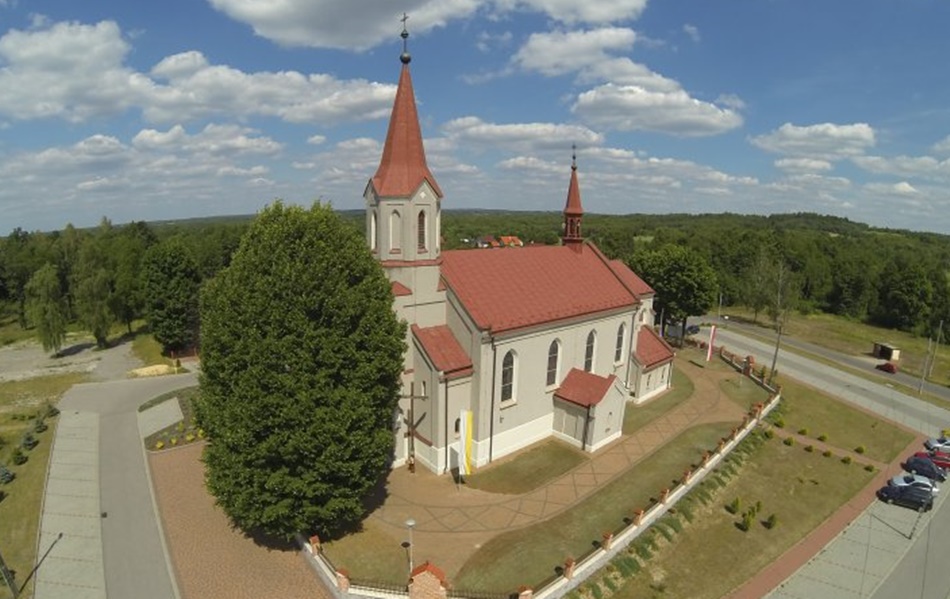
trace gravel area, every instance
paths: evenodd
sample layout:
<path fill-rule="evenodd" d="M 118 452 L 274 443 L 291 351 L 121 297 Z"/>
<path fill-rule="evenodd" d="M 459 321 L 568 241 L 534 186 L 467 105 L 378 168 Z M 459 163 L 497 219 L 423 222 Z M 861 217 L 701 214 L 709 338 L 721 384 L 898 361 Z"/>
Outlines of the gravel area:
<path fill-rule="evenodd" d="M 155 495 L 168 547 L 182 599 L 226 598 L 231 599 L 273 597 L 284 599 L 330 598 L 328 593 L 297 551 L 290 549 L 274 549 L 262 546 L 233 528 L 224 513 L 217 507 L 204 485 L 204 465 L 200 460 L 203 444 L 196 443 L 176 449 L 149 454 L 149 462 Z"/>

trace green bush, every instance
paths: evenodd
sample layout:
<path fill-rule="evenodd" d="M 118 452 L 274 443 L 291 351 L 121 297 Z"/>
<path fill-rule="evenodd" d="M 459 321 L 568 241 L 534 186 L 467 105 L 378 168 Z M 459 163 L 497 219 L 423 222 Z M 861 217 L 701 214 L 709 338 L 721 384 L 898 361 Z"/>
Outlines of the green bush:
<path fill-rule="evenodd" d="M 741 521 L 737 524 L 740 529 L 745 532 L 749 531 L 751 528 L 755 517 L 752 510 L 747 510 L 743 515 Z"/>
<path fill-rule="evenodd" d="M 756 515 L 761 512 L 762 508 L 762 504 L 761 500 L 757 500 L 754 506 L 754 514 Z"/>
<path fill-rule="evenodd" d="M 38 441 L 32 434 L 28 432 L 23 437 L 20 444 L 23 448 L 27 450 L 31 450 L 37 446 Z"/>
<path fill-rule="evenodd" d="M 850 455 L 847 455 L 842 458 L 841 457 L 841 462 L 846 465 L 848 465 L 852 463 L 852 459 Z"/>
<path fill-rule="evenodd" d="M 864 468 L 865 470 L 873 473 L 875 470 L 875 466 L 872 464 L 868 464 L 864 466 Z"/>
<path fill-rule="evenodd" d="M 34 423 L 34 432 L 39 433 L 46 431 L 48 427 L 42 419 L 36 419 Z"/>
<path fill-rule="evenodd" d="M 778 523 L 778 519 L 776 514 L 772 513 L 768 517 L 763 524 L 765 528 L 770 530 L 776 527 Z"/>
<path fill-rule="evenodd" d="M 738 514 L 741 509 L 741 500 L 739 497 L 735 497 L 730 503 L 725 506 L 726 511 L 732 514 Z"/>
<path fill-rule="evenodd" d="M 794 439 L 791 437 L 787 437 L 783 440 L 783 444 L 787 446 L 793 446 L 794 444 Z"/>
<path fill-rule="evenodd" d="M 822 455 L 827 458 L 832 456 L 832 452 L 829 450 L 825 450 Z"/>
<path fill-rule="evenodd" d="M 807 436 L 808 434 L 808 429 L 806 428 L 801 428 L 798 430 L 798 434 L 803 436 Z"/>
<path fill-rule="evenodd" d="M 826 434 L 822 433 L 817 438 L 820 442 L 824 442 L 827 441 L 828 438 Z"/>
<path fill-rule="evenodd" d="M 765 429 L 762 434 L 762 437 L 766 440 L 770 440 L 774 437 L 774 433 L 775 432 L 770 429 Z"/>
<path fill-rule="evenodd" d="M 854 449 L 855 453 L 863 455 L 866 451 L 866 450 L 865 446 L 861 445 L 860 445 Z"/>
<path fill-rule="evenodd" d="M 780 428 L 784 428 L 785 424 L 784 420 L 781 416 L 777 416 L 773 421 L 773 423 L 776 427 Z"/>
<path fill-rule="evenodd" d="M 810 453 L 814 451 L 814 446 L 810 444 L 804 447 L 805 451 Z"/>
<path fill-rule="evenodd" d="M 13 453 L 12 460 L 15 465 L 20 465 L 25 464 L 28 458 L 22 451 L 18 446 Z"/>

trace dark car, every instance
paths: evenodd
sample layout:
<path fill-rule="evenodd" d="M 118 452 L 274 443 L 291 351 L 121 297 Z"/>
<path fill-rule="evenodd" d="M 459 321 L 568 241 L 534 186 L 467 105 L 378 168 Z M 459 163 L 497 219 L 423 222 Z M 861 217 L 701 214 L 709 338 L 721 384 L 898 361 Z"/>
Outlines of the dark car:
<path fill-rule="evenodd" d="M 892 374 L 898 373 L 898 366 L 891 362 L 885 362 L 877 365 L 876 368 L 885 372 Z"/>
<path fill-rule="evenodd" d="M 914 455 L 907 459 L 903 467 L 905 470 L 914 474 L 919 474 L 936 481 L 943 482 L 946 480 L 946 471 L 942 468 L 938 466 L 929 458 L 921 457 Z"/>
<path fill-rule="evenodd" d="M 938 451 L 933 451 L 929 452 L 918 452 L 914 454 L 917 457 L 927 458 L 934 462 L 938 466 L 946 470 L 946 469 L 950 468 L 950 454 Z"/>
<path fill-rule="evenodd" d="M 688 325 L 686 328 L 686 333 L 689 335 L 696 335 L 700 333 L 700 326 L 698 325 Z"/>
<path fill-rule="evenodd" d="M 933 495 L 929 490 L 911 486 L 900 487 L 892 486 L 887 486 L 880 488 L 877 494 L 880 499 L 890 504 L 896 504 L 911 508 L 921 512 L 928 511 L 933 508 Z"/>

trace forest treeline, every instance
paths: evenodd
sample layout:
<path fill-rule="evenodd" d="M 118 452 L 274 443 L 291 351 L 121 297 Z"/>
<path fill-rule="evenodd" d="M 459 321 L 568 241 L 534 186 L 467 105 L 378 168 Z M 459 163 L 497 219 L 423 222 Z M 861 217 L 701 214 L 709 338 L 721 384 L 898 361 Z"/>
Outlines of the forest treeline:
<path fill-rule="evenodd" d="M 774 273 L 787 273 L 794 286 L 795 308 L 803 312 L 822 311 L 881 326 L 932 336 L 950 315 L 950 237 L 937 234 L 875 228 L 838 217 L 804 213 L 764 216 L 726 214 L 704 215 L 585 215 L 582 232 L 610 257 L 624 260 L 659 290 L 664 283 L 650 278 L 673 276 L 669 265 L 688 264 L 690 278 L 703 279 L 703 304 L 722 298 L 723 305 L 745 305 L 767 312 L 775 287 Z M 77 322 L 102 344 L 114 322 L 130 327 L 134 319 L 147 318 L 154 335 L 169 350 L 195 343 L 199 286 L 228 264 L 252 218 L 248 216 L 117 225 L 104 218 L 98 227 L 80 230 L 68 224 L 62 231 L 30 232 L 18 228 L 0 240 L 0 306 L 23 327 L 65 329 L 65 323 Z M 442 222 L 443 247 L 451 249 L 469 246 L 477 237 L 515 235 L 526 243 L 554 244 L 560 240 L 561 213 L 482 211 L 445 211 Z M 364 211 L 346 211 L 344 221 L 362 230 L 365 223 Z M 45 346 L 58 351 L 57 337 L 49 331 L 37 330 Z"/>

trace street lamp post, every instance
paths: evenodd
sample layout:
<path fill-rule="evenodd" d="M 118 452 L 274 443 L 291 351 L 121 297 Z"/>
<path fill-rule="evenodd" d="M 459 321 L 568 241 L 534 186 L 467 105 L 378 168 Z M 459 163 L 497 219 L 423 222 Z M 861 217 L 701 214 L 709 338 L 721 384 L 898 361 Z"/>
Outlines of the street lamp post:
<path fill-rule="evenodd" d="M 408 529 L 409 537 L 409 545 L 408 549 L 409 555 L 409 571 L 411 577 L 413 568 L 413 529 L 417 522 L 412 518 L 408 518 L 405 523 Z"/>

